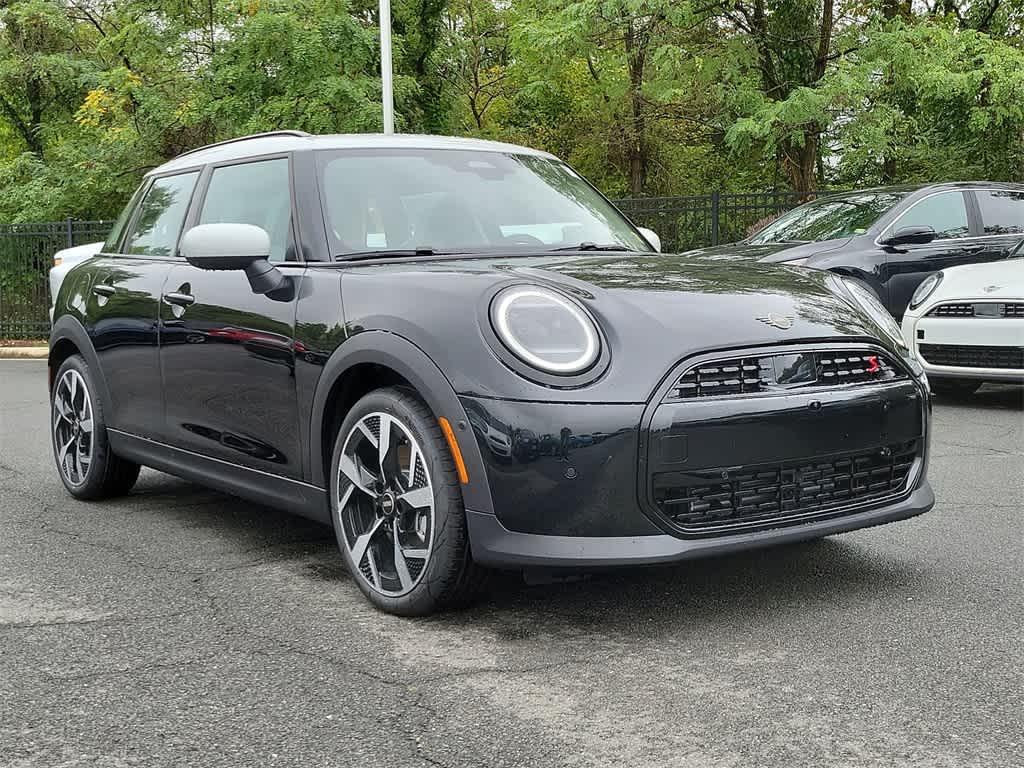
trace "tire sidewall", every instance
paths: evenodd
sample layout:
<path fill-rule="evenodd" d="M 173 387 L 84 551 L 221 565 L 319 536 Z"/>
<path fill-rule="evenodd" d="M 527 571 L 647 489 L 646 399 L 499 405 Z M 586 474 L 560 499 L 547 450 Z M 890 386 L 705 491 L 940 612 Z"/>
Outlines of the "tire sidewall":
<path fill-rule="evenodd" d="M 330 503 L 332 522 L 342 556 L 353 579 L 368 600 L 380 609 L 400 615 L 413 616 L 425 615 L 440 607 L 453 565 L 462 555 L 457 549 L 463 538 L 455 534 L 455 530 L 465 526 L 465 513 L 453 466 L 446 466 L 446 448 L 439 428 L 431 419 L 425 405 L 406 392 L 395 389 L 381 389 L 366 395 L 355 404 L 346 416 L 336 437 L 330 468 Z M 416 586 L 407 594 L 395 597 L 382 594 L 368 585 L 350 556 L 338 505 L 339 460 L 349 434 L 361 418 L 372 412 L 384 412 L 401 421 L 417 441 L 429 470 L 434 499 L 433 539 L 430 557 Z M 454 484 L 457 493 L 449 492 Z"/>
<path fill-rule="evenodd" d="M 81 499 L 94 498 L 102 492 L 106 471 L 106 465 L 111 457 L 103 410 L 96 393 L 96 387 L 88 365 L 80 355 L 72 355 L 63 362 L 54 378 L 54 384 L 50 393 L 49 433 L 55 467 L 61 481 L 70 494 Z M 69 482 L 60 466 L 58 457 L 59 447 L 56 443 L 54 427 L 55 415 L 54 404 L 59 383 L 67 370 L 75 370 L 82 378 L 85 383 L 93 415 L 92 456 L 83 484 L 74 485 Z"/>

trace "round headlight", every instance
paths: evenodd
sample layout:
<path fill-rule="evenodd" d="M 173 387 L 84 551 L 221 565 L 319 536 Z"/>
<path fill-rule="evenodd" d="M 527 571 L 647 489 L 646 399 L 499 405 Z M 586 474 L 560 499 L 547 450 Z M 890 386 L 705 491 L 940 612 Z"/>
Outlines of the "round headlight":
<path fill-rule="evenodd" d="M 514 286 L 501 291 L 491 303 L 491 320 L 498 338 L 519 359 L 538 370 L 559 375 L 579 374 L 594 365 L 600 353 L 600 340 L 594 322 L 582 308 L 570 299 L 552 290 L 534 286 Z"/>
<path fill-rule="evenodd" d="M 899 326 L 893 317 L 872 291 L 857 280 L 844 279 L 843 283 L 850 294 L 856 302 L 890 338 L 895 345 L 900 348 L 906 348 L 906 344 Z"/>
<path fill-rule="evenodd" d="M 915 309 L 923 303 L 935 290 L 941 281 L 943 276 L 943 272 L 937 272 L 928 276 L 918 286 L 911 298 L 909 306 L 910 309 Z"/>

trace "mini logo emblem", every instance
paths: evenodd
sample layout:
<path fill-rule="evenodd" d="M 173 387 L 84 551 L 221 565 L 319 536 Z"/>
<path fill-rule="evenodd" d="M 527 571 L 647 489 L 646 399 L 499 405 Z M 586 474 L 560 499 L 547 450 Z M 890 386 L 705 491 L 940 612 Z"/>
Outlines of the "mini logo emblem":
<path fill-rule="evenodd" d="M 792 328 L 794 323 L 794 318 L 790 316 L 779 315 L 769 312 L 766 316 L 758 317 L 757 320 L 771 326 L 781 330 L 788 330 Z"/>
<path fill-rule="evenodd" d="M 986 293 L 991 293 L 998 290 L 1002 287 L 998 285 L 991 285 L 981 288 Z"/>

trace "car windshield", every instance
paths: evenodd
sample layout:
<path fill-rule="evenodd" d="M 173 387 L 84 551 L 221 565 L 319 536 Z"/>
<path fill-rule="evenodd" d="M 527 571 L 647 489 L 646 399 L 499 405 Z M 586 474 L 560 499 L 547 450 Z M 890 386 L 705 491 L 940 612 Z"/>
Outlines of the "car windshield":
<path fill-rule="evenodd" d="M 866 192 L 840 197 L 831 197 L 806 204 L 790 211 L 751 237 L 748 242 L 755 244 L 786 242 L 816 242 L 854 236 L 863 234 L 883 215 L 895 206 L 906 194 L 891 192 Z"/>
<path fill-rule="evenodd" d="M 318 159 L 322 195 L 332 250 L 338 256 L 379 252 L 467 253 L 552 250 L 577 246 L 617 248 L 623 250 L 650 251 L 649 246 L 618 211 L 575 172 L 559 161 L 534 155 L 481 151 L 388 148 L 323 152 Z"/>

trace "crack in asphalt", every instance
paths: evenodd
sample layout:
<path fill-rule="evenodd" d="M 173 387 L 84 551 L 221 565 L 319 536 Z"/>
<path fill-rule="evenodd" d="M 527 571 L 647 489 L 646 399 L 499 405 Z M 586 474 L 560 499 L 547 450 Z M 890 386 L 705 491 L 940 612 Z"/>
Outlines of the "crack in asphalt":
<path fill-rule="evenodd" d="M 154 614 L 147 614 L 139 616 L 124 616 L 106 617 L 94 619 L 72 619 L 56 621 L 34 622 L 0 623 L 0 631 L 54 627 L 69 626 L 112 625 L 136 623 L 151 620 L 156 620 L 181 617 L 198 613 L 198 608 L 180 611 Z"/>
<path fill-rule="evenodd" d="M 107 677 L 117 677 L 164 669 L 177 669 L 182 667 L 203 666 L 209 664 L 212 660 L 197 660 L 183 660 L 170 663 L 155 663 L 114 670 L 102 670 L 71 675 L 53 675 L 44 671 L 43 675 L 53 682 L 66 682 Z"/>

